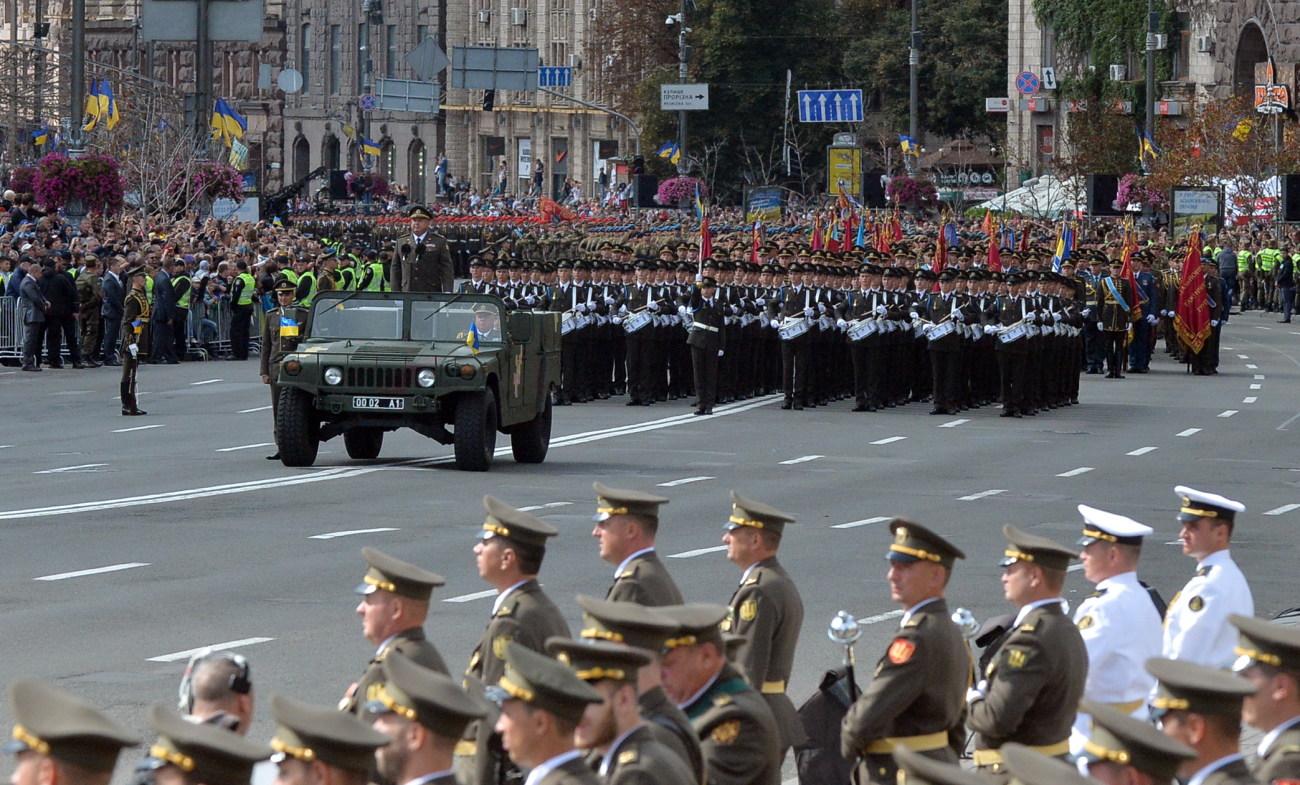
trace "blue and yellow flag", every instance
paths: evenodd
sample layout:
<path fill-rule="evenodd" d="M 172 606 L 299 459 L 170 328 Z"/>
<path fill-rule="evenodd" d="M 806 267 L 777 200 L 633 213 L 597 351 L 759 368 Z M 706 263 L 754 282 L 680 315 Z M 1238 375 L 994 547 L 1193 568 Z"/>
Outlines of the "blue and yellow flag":
<path fill-rule="evenodd" d="M 1063 222 L 1062 227 L 1058 234 L 1058 240 L 1052 261 L 1053 267 L 1053 272 L 1059 273 L 1062 265 L 1064 261 L 1070 258 L 1074 244 L 1075 235 L 1073 227 L 1067 222 Z"/>
<path fill-rule="evenodd" d="M 280 319 L 279 334 L 283 337 L 297 337 L 299 334 L 299 325 L 298 321 L 290 317 L 281 315 Z"/>
<path fill-rule="evenodd" d="M 695 197 L 694 204 L 696 216 L 697 219 L 702 219 L 704 216 L 704 206 L 701 197 L 698 179 L 695 184 Z"/>
<path fill-rule="evenodd" d="M 907 135 L 899 134 L 900 148 L 905 155 L 919 156 L 920 152 L 920 148 L 915 139 Z"/>
<path fill-rule="evenodd" d="M 220 139 L 231 147 L 231 139 L 242 139 L 248 123 L 230 106 L 224 98 L 218 98 L 215 103 L 211 119 L 211 124 L 213 140 Z"/>
<path fill-rule="evenodd" d="M 100 84 L 100 88 L 97 97 L 99 108 L 99 116 L 104 119 L 106 127 L 110 130 L 114 129 L 120 120 L 120 116 L 112 89 L 108 79 L 103 79 Z"/>
<path fill-rule="evenodd" d="M 661 158 L 667 159 L 672 163 L 676 164 L 680 159 L 681 156 L 679 144 L 670 141 L 665 143 L 658 150 L 656 154 Z"/>
<path fill-rule="evenodd" d="M 479 352 L 480 340 L 479 332 L 475 323 L 471 323 L 470 327 L 466 334 L 466 344 L 475 355 Z"/>
<path fill-rule="evenodd" d="M 1156 146 L 1149 130 L 1139 128 L 1138 132 L 1140 152 L 1140 158 L 1144 160 L 1148 158 L 1155 160 L 1159 158 L 1160 151 Z"/>
<path fill-rule="evenodd" d="M 272 222 L 273 227 L 279 228 L 283 228 L 283 222 L 279 216 L 274 216 Z"/>
<path fill-rule="evenodd" d="M 49 130 L 46 126 L 32 132 L 32 143 L 39 148 L 45 145 L 49 142 Z"/>
<path fill-rule="evenodd" d="M 99 97 L 100 93 L 99 82 L 97 79 L 92 77 L 91 85 L 86 98 L 85 112 L 84 112 L 86 120 L 83 126 L 83 131 L 89 131 L 95 128 L 100 118 L 100 104 Z"/>
<path fill-rule="evenodd" d="M 377 156 L 381 154 L 381 147 L 373 141 L 361 135 L 360 140 L 360 145 L 362 153 L 366 155 Z"/>

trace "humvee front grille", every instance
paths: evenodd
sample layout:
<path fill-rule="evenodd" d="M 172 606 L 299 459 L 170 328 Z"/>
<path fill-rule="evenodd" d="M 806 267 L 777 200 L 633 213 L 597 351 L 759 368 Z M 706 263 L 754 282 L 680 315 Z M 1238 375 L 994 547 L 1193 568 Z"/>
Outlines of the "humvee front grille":
<path fill-rule="evenodd" d="M 409 368 L 361 367 L 348 367 L 346 377 L 346 386 L 354 388 L 408 388 L 414 385 L 414 370 Z"/>

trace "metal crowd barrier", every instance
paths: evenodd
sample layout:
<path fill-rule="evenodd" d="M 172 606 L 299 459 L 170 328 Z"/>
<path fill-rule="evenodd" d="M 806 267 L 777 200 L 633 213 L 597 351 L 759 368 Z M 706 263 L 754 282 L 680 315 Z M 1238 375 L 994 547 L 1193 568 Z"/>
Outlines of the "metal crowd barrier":
<path fill-rule="evenodd" d="M 0 359 L 16 359 L 21 360 L 22 355 L 24 331 L 17 299 L 13 297 L 0 297 Z"/>
<path fill-rule="evenodd" d="M 231 353 L 232 345 L 230 330 L 233 318 L 233 309 L 229 298 L 223 297 L 215 301 L 209 301 L 189 310 L 187 329 L 188 352 L 198 359 L 208 359 L 227 356 Z M 255 300 L 249 342 L 250 354 L 257 354 L 260 350 L 260 335 L 264 314 L 259 301 Z"/>

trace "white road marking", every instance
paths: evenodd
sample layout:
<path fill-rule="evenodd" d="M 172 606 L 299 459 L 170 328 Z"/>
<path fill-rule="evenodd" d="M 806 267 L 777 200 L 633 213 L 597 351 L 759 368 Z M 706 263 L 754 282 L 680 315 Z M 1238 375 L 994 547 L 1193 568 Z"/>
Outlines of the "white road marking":
<path fill-rule="evenodd" d="M 1181 437 L 1188 437 L 1200 432 L 1203 429 L 1197 428 L 1188 428 L 1176 434 L 1176 436 Z"/>
<path fill-rule="evenodd" d="M 1240 410 L 1233 410 L 1229 409 L 1231 410 L 1226 410 L 1217 415 L 1220 418 L 1226 418 L 1234 416 Z"/>
<path fill-rule="evenodd" d="M 1272 330 L 1273 328 L 1265 326 L 1255 326 L 1255 329 L 1268 330 Z"/>
<path fill-rule="evenodd" d="M 518 508 L 519 510 L 529 512 L 538 510 L 558 508 L 559 507 L 570 506 L 574 503 L 565 501 L 563 502 L 553 502 L 544 504 Z"/>
<path fill-rule="evenodd" d="M 1295 335 L 1300 335 L 1300 332 L 1292 331 L 1291 330 L 1290 334 Z"/>
<path fill-rule="evenodd" d="M 1300 509 L 1300 504 L 1287 504 L 1262 513 L 1264 515 L 1274 516 L 1281 515 L 1296 509 Z"/>
<path fill-rule="evenodd" d="M 193 382 L 190 383 L 191 386 L 198 386 L 211 384 L 215 383 L 219 383 L 225 380 L 221 379 L 208 379 L 210 380 L 205 380 Z"/>
<path fill-rule="evenodd" d="M 445 599 L 442 601 L 452 603 L 463 603 L 495 596 L 498 594 L 497 590 L 491 589 L 458 596 Z"/>
<path fill-rule="evenodd" d="M 968 418 L 962 418 L 939 425 L 938 427 L 945 428 L 950 428 L 957 427 L 970 421 Z"/>
<path fill-rule="evenodd" d="M 1238 359 L 1246 360 L 1250 358 L 1246 355 L 1242 354 L 1237 354 Z"/>
<path fill-rule="evenodd" d="M 671 481 L 657 484 L 658 487 L 674 487 L 697 482 L 711 480 L 717 478 L 710 476 L 699 476 L 695 477 L 690 477 Z"/>
<path fill-rule="evenodd" d="M 1181 540 L 1173 540 L 1175 541 L 1170 541 L 1163 544 L 1167 545 L 1181 545 Z"/>
<path fill-rule="evenodd" d="M 1254 383 L 1253 383 L 1249 386 L 1249 389 L 1254 390 L 1258 390 L 1262 389 L 1262 384 Z"/>
<path fill-rule="evenodd" d="M 726 545 L 720 545 L 711 547 L 696 549 L 674 554 L 670 554 L 668 558 L 690 558 L 701 555 L 723 551 L 726 549 Z"/>
<path fill-rule="evenodd" d="M 1253 378 L 1256 380 L 1263 380 L 1266 378 L 1264 374 L 1255 374 Z"/>
<path fill-rule="evenodd" d="M 140 431 L 164 427 L 165 424 L 152 424 L 154 425 L 149 425 L 113 430 L 113 433 L 124 433 Z"/>
<path fill-rule="evenodd" d="M 804 463 L 817 460 L 826 456 L 823 455 L 808 455 L 797 458 L 779 462 L 779 465 L 792 465 Z"/>
<path fill-rule="evenodd" d="M 1072 477 L 1081 475 L 1093 471 L 1094 467 L 1085 467 L 1080 467 L 1055 475 L 1058 477 Z"/>
<path fill-rule="evenodd" d="M 838 529 L 846 529 L 875 524 L 887 521 L 892 519 L 885 517 L 873 517 L 871 518 L 833 525 L 831 528 Z"/>
<path fill-rule="evenodd" d="M 100 467 L 108 466 L 110 464 L 100 463 L 89 464 L 57 468 L 53 469 L 33 472 L 33 474 L 45 474 L 66 473 L 70 472 L 74 473 L 91 472 Z"/>
<path fill-rule="evenodd" d="M 377 528 L 339 531 L 314 535 L 310 535 L 309 539 L 326 540 L 355 535 L 396 531 L 400 529 L 393 527 L 379 527 Z"/>
<path fill-rule="evenodd" d="M 873 624 L 892 619 L 901 617 L 905 613 L 901 610 L 896 610 L 884 613 L 857 619 L 859 625 Z"/>
<path fill-rule="evenodd" d="M 13 445 L 0 445 L 0 449 L 4 449 L 13 447 Z"/>
<path fill-rule="evenodd" d="M 245 413 L 252 413 L 256 412 L 267 411 L 273 408 L 269 405 L 266 406 L 256 407 L 248 409 L 240 410 L 236 413 L 244 414 Z"/>
<path fill-rule="evenodd" d="M 1067 567 L 1067 572 L 1075 572 L 1084 569 L 1084 564 L 1074 564 Z"/>
<path fill-rule="evenodd" d="M 1254 370 L 1258 370 L 1258 366 L 1254 364 L 1246 364 L 1246 368 Z"/>
<path fill-rule="evenodd" d="M 147 661 L 158 662 L 174 662 L 188 659 L 195 654 L 207 651 L 225 650 L 272 641 L 275 638 L 265 637 L 252 637 L 244 639 L 215 644 L 149 658 Z"/>
<path fill-rule="evenodd" d="M 1281 431 L 1285 431 L 1289 428 L 1287 427 L 1298 418 L 1300 418 L 1300 412 L 1291 417 L 1282 424 L 1274 430 Z"/>
<path fill-rule="evenodd" d="M 1154 451 L 1158 449 L 1158 447 L 1152 446 L 1147 446 L 1130 451 L 1125 455 L 1132 456 L 1140 456 Z"/>
<path fill-rule="evenodd" d="M 960 501 L 973 501 L 992 496 L 1001 494 L 1006 492 L 1006 489 L 993 489 L 957 498 Z"/>
<path fill-rule="evenodd" d="M 872 445 L 884 445 L 904 440 L 908 438 L 904 436 L 892 436 L 869 442 Z"/>
<path fill-rule="evenodd" d="M 219 453 L 245 450 L 271 446 L 275 443 L 254 443 L 256 444 L 243 445 L 239 446 L 215 449 L 214 451 Z"/>
<path fill-rule="evenodd" d="M 1249 396 L 1244 398 L 1242 402 L 1245 404 L 1252 404 L 1258 401 L 1257 397 L 1253 396 Z"/>
<path fill-rule="evenodd" d="M 41 581 L 56 581 L 79 577 L 113 572 L 131 569 L 145 566 L 149 566 L 149 563 L 123 563 L 108 566 L 77 571 L 48 575 L 35 578 L 32 580 Z"/>

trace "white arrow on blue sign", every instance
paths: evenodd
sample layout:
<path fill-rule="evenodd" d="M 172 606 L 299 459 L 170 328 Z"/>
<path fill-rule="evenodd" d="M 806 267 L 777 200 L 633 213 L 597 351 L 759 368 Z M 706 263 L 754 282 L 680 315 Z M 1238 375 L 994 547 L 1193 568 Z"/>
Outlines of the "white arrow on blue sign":
<path fill-rule="evenodd" d="M 572 83 L 572 68 L 565 66 L 541 66 L 538 70 L 538 86 L 543 87 L 569 87 Z"/>
<path fill-rule="evenodd" d="M 863 109 L 862 90 L 802 90 L 798 92 L 799 122 L 859 122 L 863 120 Z"/>

